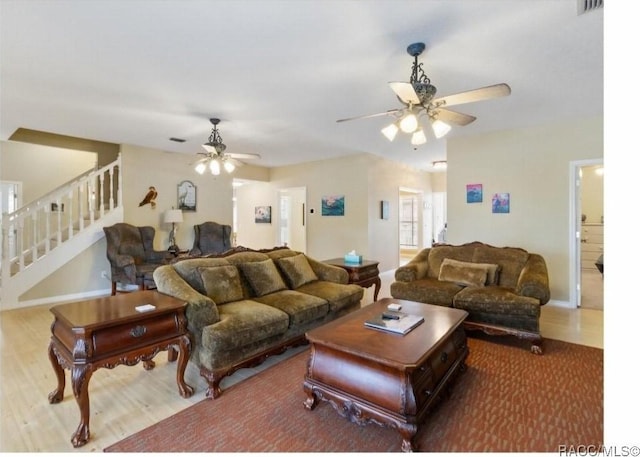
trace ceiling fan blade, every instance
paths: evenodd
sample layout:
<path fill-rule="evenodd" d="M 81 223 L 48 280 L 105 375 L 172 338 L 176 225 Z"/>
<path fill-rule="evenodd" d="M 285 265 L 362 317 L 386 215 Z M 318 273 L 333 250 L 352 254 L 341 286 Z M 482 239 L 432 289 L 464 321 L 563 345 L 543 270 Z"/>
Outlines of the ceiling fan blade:
<path fill-rule="evenodd" d="M 470 115 L 446 109 L 439 108 L 435 117 L 445 122 L 455 124 L 461 126 L 467 125 L 476 120 L 475 116 Z"/>
<path fill-rule="evenodd" d="M 379 113 L 368 115 L 358 116 L 349 118 L 341 119 L 340 119 L 335 122 L 342 122 L 354 120 L 370 118 L 387 115 L 391 115 L 396 113 L 402 111 L 402 109 L 394 109 Z"/>
<path fill-rule="evenodd" d="M 388 82 L 391 88 L 400 99 L 402 102 L 409 104 L 420 104 L 420 100 L 412 84 L 408 82 Z"/>
<path fill-rule="evenodd" d="M 225 153 L 225 156 L 236 159 L 259 159 L 262 157 L 258 154 L 250 153 Z"/>
<path fill-rule="evenodd" d="M 511 92 L 510 86 L 504 83 L 494 85 L 485 87 L 458 93 L 438 98 L 432 101 L 433 104 L 442 104 L 442 106 L 449 106 L 480 101 L 509 95 Z"/>

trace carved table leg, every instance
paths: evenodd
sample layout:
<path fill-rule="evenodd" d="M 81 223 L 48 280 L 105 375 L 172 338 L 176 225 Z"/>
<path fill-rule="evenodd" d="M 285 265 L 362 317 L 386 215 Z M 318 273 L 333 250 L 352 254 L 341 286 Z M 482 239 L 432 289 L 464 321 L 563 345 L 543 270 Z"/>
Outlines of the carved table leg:
<path fill-rule="evenodd" d="M 403 439 L 401 447 L 402 452 L 412 452 L 417 450 L 413 443 L 413 439 L 417 432 L 417 424 L 400 424 L 398 429 Z"/>
<path fill-rule="evenodd" d="M 184 376 L 190 353 L 191 342 L 187 334 L 180 337 L 178 345 L 179 347 L 176 375 L 177 382 L 180 395 L 184 398 L 188 398 L 193 395 L 194 389 L 184 382 Z M 172 349 L 175 355 L 175 351 L 172 347 L 169 351 L 170 356 Z"/>
<path fill-rule="evenodd" d="M 60 364 L 54 347 L 54 343 L 50 342 L 48 351 L 48 355 L 57 379 L 57 385 L 56 389 L 49 393 L 48 397 L 49 403 L 53 404 L 61 402 L 64 396 L 65 382 L 65 375 L 64 370 Z"/>
<path fill-rule="evenodd" d="M 318 399 L 316 395 L 315 395 L 313 391 L 313 387 L 305 381 L 303 385 L 303 389 L 306 393 L 307 394 L 307 398 L 304 402 L 305 409 L 312 410 L 316 407 L 318 403 Z"/>
<path fill-rule="evenodd" d="M 381 288 L 381 280 L 378 276 L 377 278 L 376 276 L 374 284 L 375 285 L 374 292 L 374 301 L 377 301 L 378 299 L 378 295 Z"/>
<path fill-rule="evenodd" d="M 146 360 L 148 361 L 143 361 L 143 368 L 147 371 L 149 371 L 153 369 L 156 365 L 154 361 L 152 360 Z"/>
<path fill-rule="evenodd" d="M 90 415 L 90 407 L 88 389 L 89 381 L 91 377 L 93 369 L 91 365 L 77 365 L 72 368 L 71 372 L 71 376 L 73 391 L 80 410 L 80 422 L 76 431 L 72 437 L 71 441 L 74 447 L 79 447 L 85 445 L 88 441 L 90 437 L 89 423 Z"/>

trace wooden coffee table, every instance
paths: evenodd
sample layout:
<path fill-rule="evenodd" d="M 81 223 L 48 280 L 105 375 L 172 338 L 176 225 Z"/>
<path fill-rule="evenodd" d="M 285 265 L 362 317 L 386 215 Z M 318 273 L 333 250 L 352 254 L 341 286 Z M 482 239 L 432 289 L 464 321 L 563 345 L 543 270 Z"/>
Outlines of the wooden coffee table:
<path fill-rule="evenodd" d="M 113 368 L 121 364 L 134 365 L 142 361 L 146 370 L 154 367 L 153 357 L 163 350 L 169 350 L 169 361 L 175 361 L 178 350 L 177 382 L 180 395 L 186 398 L 193 394 L 193 388 L 184 382 L 184 373 L 190 354 L 191 342 L 185 315 L 186 302 L 154 291 L 142 291 L 58 305 L 50 308 L 55 318 L 51 327 L 52 335 L 49 346 L 49 358 L 57 378 L 57 388 L 49 394 L 49 403 L 58 403 L 63 400 L 65 384 L 64 368 L 71 370 L 72 389 L 80 410 L 80 423 L 71 440 L 74 447 L 80 447 L 87 443 L 90 437 L 89 423 L 90 413 L 88 386 L 92 373 L 100 368 Z M 151 304 L 155 306 L 154 311 L 136 312 L 136 305 Z"/>
<path fill-rule="evenodd" d="M 328 401 L 341 416 L 361 425 L 373 422 L 397 429 L 402 437 L 401 449 L 406 452 L 415 450 L 413 439 L 430 408 L 460 371 L 464 370 L 468 350 L 465 333 L 462 324 L 468 313 L 462 310 L 402 300 L 384 298 L 332 322 L 308 332 L 306 336 L 312 347 L 303 388 L 307 396 L 304 406 L 312 411 L 320 400 Z M 390 302 L 402 304 L 402 311 L 424 316 L 425 321 L 406 335 L 395 334 L 364 327 L 364 321 L 381 314 Z"/>

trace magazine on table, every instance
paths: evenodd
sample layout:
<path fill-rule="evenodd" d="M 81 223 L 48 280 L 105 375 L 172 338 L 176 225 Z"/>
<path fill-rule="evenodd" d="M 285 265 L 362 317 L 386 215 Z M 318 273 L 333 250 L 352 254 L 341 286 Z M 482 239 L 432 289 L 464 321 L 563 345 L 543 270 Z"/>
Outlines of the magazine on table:
<path fill-rule="evenodd" d="M 363 324 L 367 327 L 400 334 L 406 334 L 425 321 L 423 316 L 399 312 L 388 311 L 368 320 Z"/>

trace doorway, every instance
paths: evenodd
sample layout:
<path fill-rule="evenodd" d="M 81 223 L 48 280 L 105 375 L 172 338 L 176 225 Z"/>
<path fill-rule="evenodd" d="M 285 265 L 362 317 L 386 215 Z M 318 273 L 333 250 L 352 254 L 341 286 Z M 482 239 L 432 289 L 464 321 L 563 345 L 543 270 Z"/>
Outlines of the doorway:
<path fill-rule="evenodd" d="M 603 265 L 601 273 L 598 263 L 604 258 L 604 193 L 603 189 L 604 171 L 602 158 L 572 162 L 571 167 L 572 182 L 576 184 L 572 186 L 571 207 L 571 231 L 572 237 L 570 255 L 571 253 L 571 306 L 576 308 L 603 309 Z"/>
<path fill-rule="evenodd" d="M 279 246 L 287 246 L 293 250 L 306 253 L 306 216 L 305 212 L 306 200 L 306 188 L 304 187 L 281 189 L 278 192 L 278 210 L 279 212 L 277 237 Z"/>
<path fill-rule="evenodd" d="M 424 245 L 425 230 L 423 230 L 423 224 L 425 220 L 423 200 L 423 196 L 422 191 L 404 188 L 399 188 L 399 216 L 398 220 L 399 226 L 399 237 L 398 241 L 399 247 L 399 265 L 403 265 L 413 258 L 420 251 Z"/>

